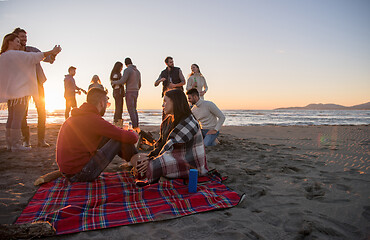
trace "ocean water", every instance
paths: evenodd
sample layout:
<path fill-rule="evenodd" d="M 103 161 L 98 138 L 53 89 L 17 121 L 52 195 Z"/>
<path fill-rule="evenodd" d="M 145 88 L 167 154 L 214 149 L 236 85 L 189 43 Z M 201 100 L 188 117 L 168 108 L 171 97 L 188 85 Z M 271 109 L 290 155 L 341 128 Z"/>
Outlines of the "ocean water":
<path fill-rule="evenodd" d="M 247 126 L 270 125 L 278 125 L 282 126 L 295 125 L 309 126 L 307 125 L 366 125 L 370 124 L 370 111 L 350 110 L 351 111 L 343 110 L 222 110 L 226 117 L 225 126 Z M 140 125 L 150 125 L 155 126 L 160 125 L 161 122 L 162 110 L 138 110 Z M 64 122 L 64 110 L 58 110 L 47 114 L 47 123 L 58 123 L 60 124 Z M 28 113 L 28 123 L 37 123 L 37 111 L 31 109 Z M 0 110 L 0 123 L 6 123 L 7 119 L 7 110 Z M 114 111 L 108 109 L 104 117 L 108 121 L 112 122 Z M 126 122 L 130 121 L 127 111 L 124 111 L 123 118 L 125 123 Z"/>

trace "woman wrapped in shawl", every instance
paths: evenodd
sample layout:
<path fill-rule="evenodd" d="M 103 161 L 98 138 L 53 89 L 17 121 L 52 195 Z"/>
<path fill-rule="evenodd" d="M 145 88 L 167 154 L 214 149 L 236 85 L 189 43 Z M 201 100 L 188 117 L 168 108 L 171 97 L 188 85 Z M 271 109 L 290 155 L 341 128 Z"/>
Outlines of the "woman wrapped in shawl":
<path fill-rule="evenodd" d="M 38 89 L 36 73 L 36 64 L 43 60 L 46 57 L 52 55 L 56 56 L 61 50 L 60 46 L 55 46 L 52 51 L 42 52 L 29 52 L 19 51 L 21 46 L 18 36 L 13 33 L 5 35 L 1 48 L 0 55 L 0 103 L 6 102 L 8 109 L 8 117 L 6 125 L 6 136 L 7 148 L 13 152 L 30 150 L 32 148 L 22 146 L 21 141 L 21 122 L 26 112 L 29 99 L 32 95 L 34 99 L 38 99 Z"/>
<path fill-rule="evenodd" d="M 160 137 L 156 143 L 153 151 L 149 153 L 146 157 L 137 163 L 133 162 L 133 165 L 137 167 L 138 173 L 146 176 L 148 183 L 152 183 L 158 181 L 160 177 L 175 178 L 188 178 L 190 169 L 197 169 L 200 176 L 208 173 L 204 144 L 199 124 L 192 114 L 185 95 L 181 90 L 174 89 L 166 92 L 164 98 L 162 107 L 164 112 L 167 116 L 161 124 Z"/>

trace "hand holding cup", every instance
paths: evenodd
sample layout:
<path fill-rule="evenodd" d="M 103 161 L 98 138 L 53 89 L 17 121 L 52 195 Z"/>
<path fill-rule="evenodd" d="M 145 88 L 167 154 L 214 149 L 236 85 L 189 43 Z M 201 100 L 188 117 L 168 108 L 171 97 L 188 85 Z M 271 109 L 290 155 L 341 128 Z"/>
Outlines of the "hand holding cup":
<path fill-rule="evenodd" d="M 130 161 L 133 167 L 137 169 L 138 173 L 138 178 L 140 179 L 144 178 L 145 174 L 146 173 L 149 161 L 147 154 L 143 153 L 138 153 L 133 156 Z"/>

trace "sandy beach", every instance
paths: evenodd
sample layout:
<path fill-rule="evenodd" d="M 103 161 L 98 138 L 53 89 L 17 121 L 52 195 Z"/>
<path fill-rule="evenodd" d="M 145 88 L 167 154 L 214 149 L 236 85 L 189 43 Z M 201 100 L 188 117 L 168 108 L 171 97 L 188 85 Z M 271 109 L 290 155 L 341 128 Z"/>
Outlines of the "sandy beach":
<path fill-rule="evenodd" d="M 220 142 L 218 146 L 206 148 L 209 169 L 216 169 L 224 176 L 229 176 L 224 184 L 240 194 L 245 194 L 245 200 L 234 208 L 197 214 L 165 221 L 132 225 L 44 238 L 48 239 L 270 239 L 370 239 L 370 126 L 249 126 L 247 127 L 223 127 L 219 138 Z M 31 125 L 31 142 L 35 147 L 29 152 L 6 152 L 5 135 L 5 124 L 0 124 L 0 224 L 13 224 L 37 190 L 33 183 L 39 176 L 58 169 L 55 160 L 55 145 L 60 125 L 47 125 L 46 141 L 51 144 L 51 148 L 36 148 L 37 132 L 36 125 Z M 106 170 L 110 172 L 119 171 L 120 160 L 117 156 Z M 159 127 L 142 127 L 158 138 Z"/>

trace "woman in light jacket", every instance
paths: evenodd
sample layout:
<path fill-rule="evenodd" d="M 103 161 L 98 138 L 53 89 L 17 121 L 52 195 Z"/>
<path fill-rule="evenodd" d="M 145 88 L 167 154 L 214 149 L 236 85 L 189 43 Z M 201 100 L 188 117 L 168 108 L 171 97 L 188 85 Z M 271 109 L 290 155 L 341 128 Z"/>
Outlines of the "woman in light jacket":
<path fill-rule="evenodd" d="M 203 75 L 201 74 L 199 66 L 196 64 L 192 64 L 191 67 L 191 71 L 192 71 L 187 81 L 187 85 L 186 89 L 187 91 L 193 88 L 197 89 L 199 93 L 201 99 L 204 99 L 204 96 L 207 91 L 208 91 L 208 87 L 205 79 Z"/>

